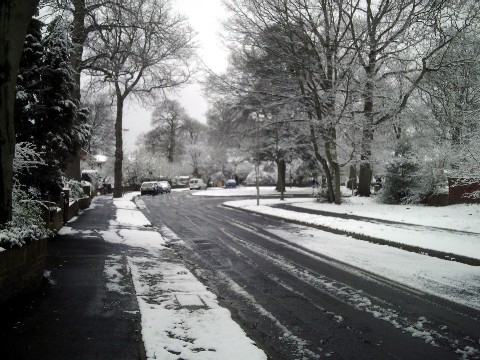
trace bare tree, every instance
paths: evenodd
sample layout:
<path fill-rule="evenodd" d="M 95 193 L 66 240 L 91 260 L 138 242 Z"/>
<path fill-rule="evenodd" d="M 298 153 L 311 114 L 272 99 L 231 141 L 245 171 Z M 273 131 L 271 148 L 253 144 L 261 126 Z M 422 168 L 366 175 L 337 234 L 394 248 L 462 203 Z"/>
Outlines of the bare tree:
<path fill-rule="evenodd" d="M 189 119 L 185 110 L 177 100 L 172 100 L 166 99 L 156 107 L 152 115 L 151 125 L 155 128 L 149 133 L 150 141 L 156 143 L 160 147 L 170 163 L 173 163 L 180 152 L 181 141 L 181 136 L 184 130 L 185 122 Z"/>
<path fill-rule="evenodd" d="M 342 165 L 338 156 L 337 132 L 340 122 L 351 115 L 346 111 L 350 108 L 351 98 L 349 88 L 352 78 L 350 65 L 354 55 L 343 18 L 345 10 L 343 1 L 329 0 L 314 1 L 294 0 L 279 1 L 275 0 L 260 1 L 233 0 L 228 2 L 230 10 L 234 13 L 233 20 L 227 24 L 228 28 L 238 35 L 238 41 L 243 45 L 232 48 L 235 60 L 244 64 L 242 71 L 249 75 L 242 78 L 255 85 L 247 88 L 242 84 L 245 91 L 253 92 L 265 108 L 289 104 L 297 115 L 293 120 L 302 121 L 307 125 L 315 158 L 326 176 L 328 201 L 340 203 L 340 169 Z"/>
<path fill-rule="evenodd" d="M 184 17 L 174 15 L 171 9 L 170 2 L 166 0 L 131 0 L 119 2 L 115 6 L 103 9 L 97 16 L 97 31 L 87 41 L 89 63 L 85 64 L 94 78 L 110 85 L 116 100 L 116 116 L 115 129 L 116 139 L 115 162 L 115 185 L 114 196 L 119 198 L 122 194 L 122 178 L 123 144 L 122 131 L 124 103 L 131 94 L 143 100 L 150 98 L 159 90 L 174 87 L 186 82 L 191 74 L 191 67 L 190 62 L 194 55 L 194 33 L 188 25 Z M 116 26 L 101 27 L 102 23 L 107 24 L 116 24 Z"/>
<path fill-rule="evenodd" d="M 426 75 L 444 66 L 443 56 L 453 40 L 478 21 L 480 6 L 476 1 L 457 2 L 418 0 L 405 0 L 393 1 L 387 0 L 362 2 L 354 0 L 349 2 L 349 6 L 345 12 L 352 38 L 352 44 L 356 50 L 358 63 L 363 71 L 358 77 L 362 85 L 361 95 L 362 107 L 358 110 L 363 116 L 360 171 L 358 188 L 360 196 L 369 196 L 372 171 L 370 160 L 375 129 L 383 123 L 393 120 L 407 107 L 410 97 L 423 81 Z M 397 92 L 390 92 L 393 96 L 388 96 L 388 89 L 393 86 L 397 88 Z"/>
<path fill-rule="evenodd" d="M 0 225 L 11 219 L 12 215 L 13 160 L 15 151 L 15 134 L 13 117 L 14 113 L 13 109 L 14 105 L 17 76 L 18 69 L 28 25 L 40 0 L 4 0 L 0 2 L 0 47 L 2 54 L 0 58 Z"/>
<path fill-rule="evenodd" d="M 89 109 L 89 114 L 87 120 L 90 127 L 90 133 L 85 148 L 89 153 L 93 153 L 107 155 L 113 155 L 115 144 L 115 136 L 114 127 L 115 121 L 113 104 L 106 93 L 100 94 L 91 95 L 83 98 L 82 105 Z"/>
<path fill-rule="evenodd" d="M 190 164 L 191 164 L 193 169 L 192 174 L 196 177 L 201 177 L 201 173 L 202 161 L 206 156 L 206 151 L 207 147 L 206 140 L 206 134 L 207 126 L 201 123 L 197 120 L 192 118 L 187 117 L 184 122 L 183 131 L 183 136 L 185 144 L 185 151 L 188 155 Z"/>

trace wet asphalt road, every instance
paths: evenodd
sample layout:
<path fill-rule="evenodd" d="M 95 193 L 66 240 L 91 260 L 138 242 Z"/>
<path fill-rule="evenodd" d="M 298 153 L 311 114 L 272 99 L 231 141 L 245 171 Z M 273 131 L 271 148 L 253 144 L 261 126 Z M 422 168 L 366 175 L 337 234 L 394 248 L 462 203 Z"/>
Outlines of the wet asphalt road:
<path fill-rule="evenodd" d="M 173 238 L 172 246 L 201 281 L 210 288 L 252 339 L 273 359 L 311 359 L 327 357 L 334 359 L 458 359 L 465 355 L 467 359 L 480 359 L 480 354 L 473 349 L 479 349 L 480 312 L 388 282 L 327 258 L 311 254 L 286 242 L 267 230 L 273 228 L 293 232 L 296 228 L 287 222 L 223 207 L 222 202 L 232 199 L 194 196 L 188 191 L 141 197 L 147 208 L 142 210 L 155 227 L 167 237 Z"/>

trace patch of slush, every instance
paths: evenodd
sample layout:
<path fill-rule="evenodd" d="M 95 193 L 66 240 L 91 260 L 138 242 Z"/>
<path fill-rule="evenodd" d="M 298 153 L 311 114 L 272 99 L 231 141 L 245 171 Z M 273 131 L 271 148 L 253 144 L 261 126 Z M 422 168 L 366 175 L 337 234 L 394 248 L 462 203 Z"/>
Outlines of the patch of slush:
<path fill-rule="evenodd" d="M 133 247 L 147 249 L 162 249 L 166 243 L 165 239 L 158 232 L 152 231 L 132 229 L 120 229 L 112 228 L 109 230 L 100 232 L 105 241 L 113 243 L 122 244 Z"/>
<path fill-rule="evenodd" d="M 121 226 L 151 226 L 150 222 L 140 211 L 133 209 L 127 209 L 119 208 L 116 212 L 116 222 Z"/>
<path fill-rule="evenodd" d="M 127 294 L 126 290 L 126 286 L 122 285 L 122 282 L 126 280 L 123 274 L 122 275 L 122 270 L 126 270 L 122 260 L 122 256 L 118 255 L 111 255 L 106 258 L 104 267 L 104 271 L 105 277 L 107 281 L 106 286 L 108 290 L 122 294 Z"/>

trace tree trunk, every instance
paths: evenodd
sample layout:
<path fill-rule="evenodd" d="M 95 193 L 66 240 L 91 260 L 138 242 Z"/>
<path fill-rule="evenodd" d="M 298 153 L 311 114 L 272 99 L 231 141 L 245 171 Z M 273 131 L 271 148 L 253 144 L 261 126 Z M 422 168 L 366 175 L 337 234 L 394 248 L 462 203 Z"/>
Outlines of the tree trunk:
<path fill-rule="evenodd" d="M 364 103 L 364 120 L 362 136 L 361 151 L 361 161 L 359 173 L 358 195 L 369 197 L 371 193 L 370 187 L 371 183 L 372 171 L 370 162 L 371 156 L 371 145 L 373 141 L 374 127 L 373 111 L 374 107 L 373 99 L 375 86 L 374 81 L 374 72 L 376 65 L 375 51 L 370 51 L 368 60 L 369 62 L 365 69 L 367 79 L 363 95 Z M 372 45 L 375 40 L 371 40 Z"/>
<path fill-rule="evenodd" d="M 116 120 L 115 127 L 116 145 L 115 150 L 114 173 L 114 188 L 113 197 L 116 198 L 122 197 L 123 193 L 123 137 L 123 113 L 124 99 L 121 95 L 117 89 L 117 99 Z"/>
<path fill-rule="evenodd" d="M 172 125 L 169 135 L 169 144 L 167 157 L 169 163 L 173 163 L 174 161 L 174 156 L 175 148 L 176 144 L 175 133 L 174 125 Z"/>
<path fill-rule="evenodd" d="M 319 151 L 317 142 L 316 141 L 315 129 L 314 129 L 313 125 L 310 125 L 310 140 L 312 144 L 314 152 L 315 157 L 322 167 L 324 173 L 326 177 L 327 191 L 327 198 L 328 202 L 333 203 L 335 200 L 334 189 L 332 179 L 332 175 L 329 168 L 327 160 L 322 157 Z"/>
<path fill-rule="evenodd" d="M 340 168 L 338 162 L 336 147 L 336 128 L 333 126 L 329 128 L 328 133 L 329 135 L 327 139 L 325 139 L 325 150 L 326 156 L 331 173 L 333 183 L 331 184 L 331 188 L 333 192 L 331 195 L 335 204 L 341 204 L 340 178 Z M 333 113 L 333 109 L 331 112 Z"/>
<path fill-rule="evenodd" d="M 29 22 L 40 0 L 1 0 L 0 5 L 0 117 L 0 224 L 4 224 L 11 219 L 12 215 L 13 160 L 15 149 L 14 111 L 15 91 L 19 64 Z"/>
<path fill-rule="evenodd" d="M 72 66 L 74 71 L 75 86 L 72 92 L 72 98 L 80 104 L 81 96 L 80 88 L 81 62 L 83 55 L 83 45 L 85 38 L 85 0 L 73 0 L 72 3 L 74 7 L 73 14 L 73 18 L 72 41 L 75 47 L 71 59 Z M 65 174 L 67 178 L 74 179 L 79 181 L 81 180 L 80 161 L 80 153 L 79 153 L 69 155 L 67 159 Z"/>
<path fill-rule="evenodd" d="M 336 162 L 333 167 L 334 183 L 334 203 L 339 205 L 340 203 L 341 205 L 341 189 L 340 191 L 341 179 L 340 168 Z"/>
<path fill-rule="evenodd" d="M 360 168 L 359 172 L 358 193 L 359 196 L 367 196 L 367 197 L 371 195 L 371 188 L 372 170 L 370 162 L 371 154 L 371 144 L 373 140 L 373 130 L 369 126 L 364 129 L 362 139 L 362 148 Z"/>
<path fill-rule="evenodd" d="M 285 192 L 286 174 L 286 164 L 285 159 L 282 158 L 277 161 L 277 178 L 276 191 L 280 192 L 281 194 L 281 200 L 283 200 L 283 193 Z"/>

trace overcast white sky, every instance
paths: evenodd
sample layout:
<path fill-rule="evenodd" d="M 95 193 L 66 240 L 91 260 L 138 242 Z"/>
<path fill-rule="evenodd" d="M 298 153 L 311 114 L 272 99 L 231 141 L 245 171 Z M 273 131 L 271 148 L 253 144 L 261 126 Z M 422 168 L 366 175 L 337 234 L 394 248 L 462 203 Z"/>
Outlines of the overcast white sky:
<path fill-rule="evenodd" d="M 220 21 L 227 16 L 220 0 L 173 0 L 174 8 L 176 12 L 186 15 L 189 19 L 190 24 L 198 34 L 197 39 L 200 46 L 199 54 L 205 63 L 211 68 L 218 72 L 222 72 L 227 67 L 227 54 L 222 48 L 219 36 L 221 29 Z M 131 104 L 125 108 L 124 119 L 124 129 L 129 129 L 124 134 L 124 144 L 126 152 L 134 150 L 136 140 L 139 134 L 150 130 L 151 113 L 152 109 L 142 107 L 137 104 Z M 179 91 L 177 95 L 172 95 L 171 98 L 177 98 L 186 109 L 190 116 L 202 122 L 206 123 L 207 102 L 202 93 L 200 85 L 196 84 L 192 84 Z"/>

